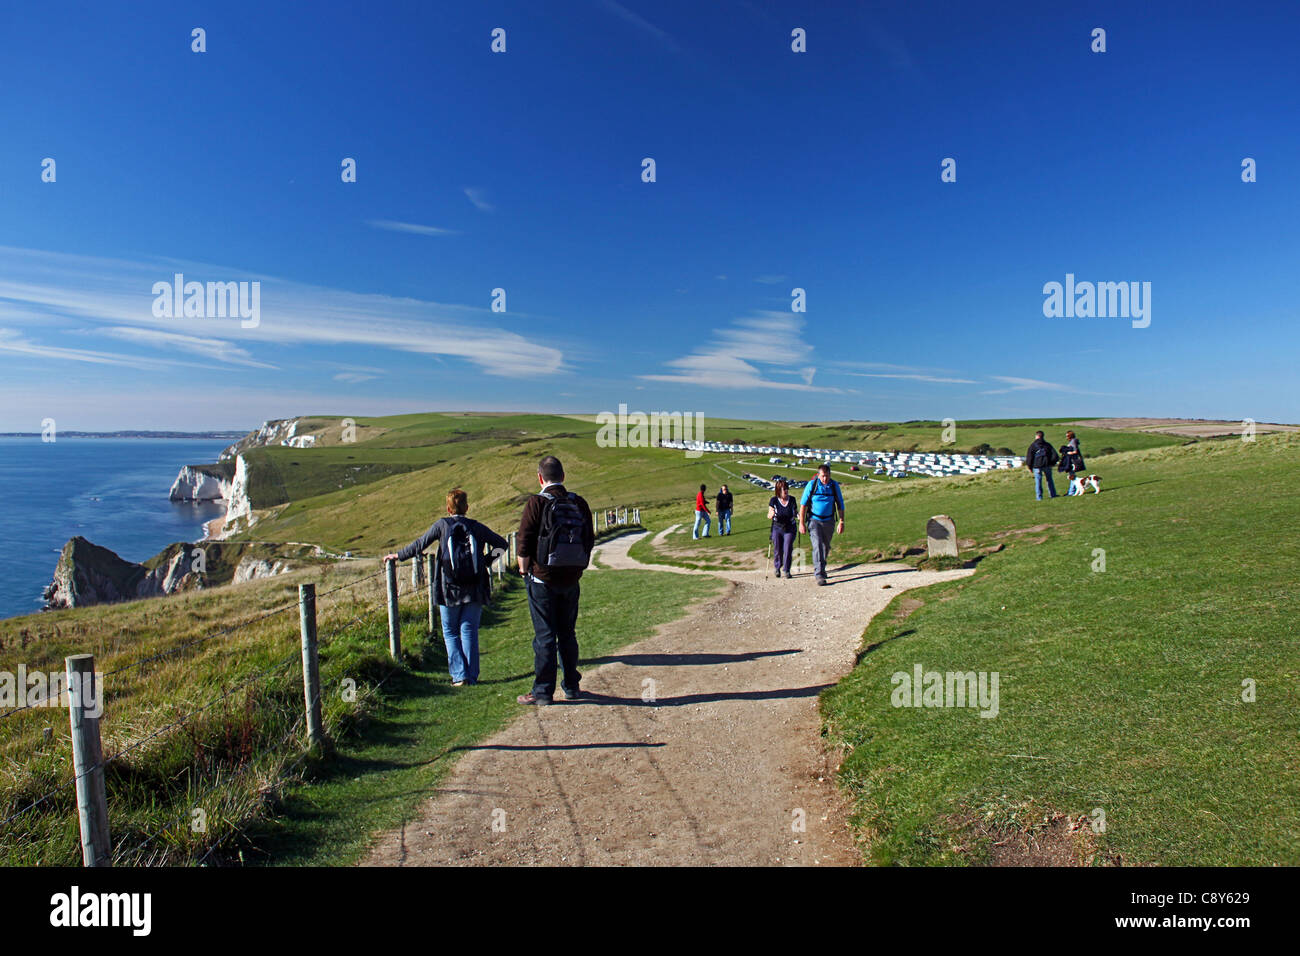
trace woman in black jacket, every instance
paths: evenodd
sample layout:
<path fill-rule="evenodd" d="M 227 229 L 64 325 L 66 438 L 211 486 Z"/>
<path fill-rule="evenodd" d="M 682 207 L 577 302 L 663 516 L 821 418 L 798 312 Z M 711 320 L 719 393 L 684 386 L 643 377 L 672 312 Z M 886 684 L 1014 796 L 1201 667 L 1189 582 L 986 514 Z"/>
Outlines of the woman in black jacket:
<path fill-rule="evenodd" d="M 1072 486 L 1077 475 L 1085 474 L 1086 466 L 1081 454 L 1079 442 L 1073 430 L 1068 430 L 1066 434 L 1067 440 L 1061 451 L 1061 461 L 1058 467 L 1060 471 L 1068 474 Z"/>
<path fill-rule="evenodd" d="M 420 537 L 396 553 L 386 555 L 384 560 L 400 561 L 419 556 L 430 547 L 437 547 L 434 565 L 433 597 L 439 607 L 452 684 L 457 687 L 478 682 L 479 672 L 478 630 L 483 606 L 490 603 L 491 591 L 489 565 L 508 548 L 506 540 L 481 523 L 467 517 L 468 502 L 466 493 L 457 487 L 447 494 L 447 516 L 438 520 Z"/>

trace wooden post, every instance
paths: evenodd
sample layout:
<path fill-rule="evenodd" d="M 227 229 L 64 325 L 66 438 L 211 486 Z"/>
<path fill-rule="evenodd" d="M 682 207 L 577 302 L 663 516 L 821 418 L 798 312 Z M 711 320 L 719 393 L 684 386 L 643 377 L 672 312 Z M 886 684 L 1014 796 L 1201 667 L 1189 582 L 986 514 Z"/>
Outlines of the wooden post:
<path fill-rule="evenodd" d="M 434 582 L 435 578 L 435 567 L 436 553 L 429 553 L 426 557 L 427 565 L 428 609 L 429 633 L 431 637 L 437 633 L 439 613 L 436 603 Z"/>
<path fill-rule="evenodd" d="M 633 523 L 638 525 L 640 524 L 639 507 L 634 508 L 633 517 Z"/>
<path fill-rule="evenodd" d="M 111 866 L 111 840 L 109 830 L 99 720 L 102 709 L 102 687 L 95 672 L 93 654 L 67 656 L 65 660 L 77 801 L 84 865 L 90 867 Z"/>
<path fill-rule="evenodd" d="M 398 604 L 398 591 L 396 561 L 387 561 L 386 567 L 387 603 L 389 634 L 390 654 L 394 660 L 400 660 L 401 653 L 400 624 Z"/>
<path fill-rule="evenodd" d="M 424 563 L 418 556 L 412 561 L 411 578 L 412 590 L 418 590 L 424 583 Z"/>
<path fill-rule="evenodd" d="M 300 624 L 306 721 L 309 745 L 325 747 L 320 688 L 318 654 L 316 608 L 316 592 L 314 582 L 299 585 Z"/>

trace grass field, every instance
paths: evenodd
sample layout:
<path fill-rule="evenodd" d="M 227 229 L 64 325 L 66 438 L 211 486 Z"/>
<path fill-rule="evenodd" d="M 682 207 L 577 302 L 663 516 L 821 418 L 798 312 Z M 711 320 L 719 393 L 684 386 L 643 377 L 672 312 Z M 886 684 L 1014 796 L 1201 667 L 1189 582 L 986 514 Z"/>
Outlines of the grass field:
<path fill-rule="evenodd" d="M 822 700 L 827 741 L 845 751 L 842 774 L 868 861 L 883 863 L 983 862 L 996 835 L 1063 812 L 1075 817 L 1104 810 L 1107 828 L 1092 839 L 1102 856 L 1132 863 L 1300 863 L 1300 775 L 1294 707 L 1300 645 L 1285 615 L 1295 598 L 1300 510 L 1287 492 L 1300 435 L 1185 443 L 1166 436 L 1078 428 L 1091 470 L 1104 476 L 1104 494 L 1036 502 L 1025 472 L 876 482 L 844 477 L 849 527 L 836 541 L 835 562 L 924 561 L 924 527 L 931 514 L 951 514 L 975 577 L 901 597 L 866 630 L 857 668 Z M 104 752 L 134 748 L 108 768 L 110 812 L 122 862 L 195 860 L 215 844 L 249 862 L 348 862 L 369 832 L 403 818 L 463 748 L 502 725 L 528 680 L 527 620 L 516 592 L 506 590 L 483 647 L 485 684 L 449 694 L 440 640 L 423 647 L 424 597 L 403 598 L 408 657 L 396 668 L 387 658 L 377 564 L 361 560 L 152 601 L 56 612 L 0 621 L 0 669 L 59 670 L 65 654 L 91 650 L 108 676 Z M 502 532 L 513 529 L 542 453 L 557 453 L 592 507 L 638 506 L 646 528 L 685 527 L 656 548 L 647 537 L 631 550 L 644 560 L 703 567 L 757 566 L 765 559 L 767 492 L 739 480 L 740 471 L 795 470 L 652 448 L 599 448 L 595 423 L 558 415 L 423 415 L 357 420 L 362 442 L 249 451 L 254 479 L 284 498 L 245 537 L 259 541 L 296 541 L 376 556 L 412 539 L 443 511 L 446 489 L 459 484 L 470 493 L 472 514 Z M 38 708 L 0 720 L 0 820 L 69 778 L 67 713 Z M 644 635 L 683 607 L 656 601 L 664 582 L 650 572 L 595 572 L 584 579 L 584 656 L 599 655 Z M 328 696 L 325 716 L 341 747 L 337 758 L 299 760 L 295 725 L 301 711 L 295 586 L 318 581 L 324 685 L 356 680 L 357 700 Z M 874 427 L 710 421 L 710 439 L 817 445 L 873 449 L 941 447 L 939 422 Z M 892 674 L 923 669 L 998 672 L 1001 698 L 998 718 L 982 720 L 974 710 L 891 707 Z M 0 862 L 74 862 L 77 851 L 75 807 L 67 788 L 0 833 Z M 737 495 L 732 537 L 690 541 L 694 492 L 704 482 L 712 494 L 724 479 Z M 957 447 L 1005 444 L 1022 453 L 1036 426 L 1057 438 L 1059 423 L 959 423 Z M 198 834 L 186 819 L 196 805 L 207 811 L 208 828 Z M 710 587 L 690 578 L 690 600 Z"/>
<path fill-rule="evenodd" d="M 1107 829 L 1095 839 L 1101 850 L 1132 864 L 1300 864 L 1300 758 L 1295 711 L 1300 642 L 1288 620 L 1300 563 L 1299 506 L 1286 490 L 1300 447 L 1296 436 L 1268 436 L 1250 444 L 1230 439 L 1108 456 L 1093 468 L 1104 474 L 1104 494 L 1036 502 L 1026 472 L 846 485 L 847 534 L 836 538 L 835 563 L 897 558 L 921 563 L 927 517 L 943 513 L 953 516 L 965 555 L 978 561 L 976 577 L 900 598 L 867 629 L 858 668 L 822 699 L 827 738 L 847 752 L 842 772 L 871 861 L 881 863 L 953 863 L 988 859 L 987 820 L 1009 827 L 1058 812 L 1079 816 L 1104 811 Z M 762 492 L 737 498 L 733 537 L 690 541 L 688 509 L 642 509 L 642 520 L 653 530 L 681 522 L 686 529 L 655 550 L 646 538 L 632 549 L 642 560 L 720 567 L 737 555 L 761 556 L 768 530 Z M 920 663 L 926 671 L 999 672 L 1001 709 L 996 719 L 981 719 L 973 709 L 893 708 L 891 677 Z M 1242 701 L 1246 680 L 1254 681 L 1256 701 Z"/>

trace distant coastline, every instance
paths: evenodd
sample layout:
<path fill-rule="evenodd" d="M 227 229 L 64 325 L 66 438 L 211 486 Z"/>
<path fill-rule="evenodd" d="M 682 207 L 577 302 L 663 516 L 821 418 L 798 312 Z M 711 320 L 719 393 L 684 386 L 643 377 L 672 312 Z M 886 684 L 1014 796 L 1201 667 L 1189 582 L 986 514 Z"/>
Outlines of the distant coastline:
<path fill-rule="evenodd" d="M 222 440 L 235 441 L 245 436 L 247 431 L 220 431 L 186 432 L 130 430 L 99 432 L 62 430 L 57 433 L 58 437 L 85 438 L 99 438 L 181 439 L 194 440 Z M 38 438 L 42 437 L 42 432 L 0 432 L 0 438 L 21 438 L 25 437 Z"/>

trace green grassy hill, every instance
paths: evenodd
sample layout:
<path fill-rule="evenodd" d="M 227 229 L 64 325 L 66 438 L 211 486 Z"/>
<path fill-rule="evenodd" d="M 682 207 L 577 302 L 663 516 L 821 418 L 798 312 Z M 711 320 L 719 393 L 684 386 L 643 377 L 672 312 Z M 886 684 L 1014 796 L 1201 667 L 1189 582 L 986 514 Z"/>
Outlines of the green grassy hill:
<path fill-rule="evenodd" d="M 951 514 L 974 577 L 901 597 L 867 629 L 856 669 L 822 700 L 826 736 L 846 753 L 842 773 L 869 861 L 941 863 L 986 861 L 996 835 L 1062 814 L 1106 813 L 1107 829 L 1093 838 L 1098 851 L 1134 863 L 1299 863 L 1300 778 L 1294 705 L 1300 648 L 1285 615 L 1294 598 L 1300 512 L 1288 491 L 1300 435 L 1190 443 L 1168 436 L 1078 428 L 1091 470 L 1104 476 L 1103 495 L 1035 502 L 1025 472 L 880 482 L 845 477 L 849 524 L 833 560 L 863 567 L 883 558 L 921 562 L 925 522 L 932 514 Z M 396 739 L 445 772 L 449 750 L 491 732 L 514 712 L 506 703 L 526 684 L 526 610 L 508 586 L 485 640 L 485 675 L 495 658 L 501 683 L 479 687 L 470 718 L 448 697 L 440 640 L 425 644 L 423 597 L 403 596 L 408 655 L 399 665 L 387 660 L 377 564 L 362 560 L 309 568 L 276 578 L 160 599 L 0 620 L 0 669 L 59 669 L 64 654 L 90 650 L 110 677 L 104 748 L 139 747 L 110 768 L 111 813 L 126 852 L 137 842 L 156 860 L 191 861 L 222 840 L 256 860 L 345 861 L 367 831 L 403 814 L 415 771 L 390 768 Z M 471 513 L 504 533 L 514 527 L 541 454 L 556 453 L 593 507 L 638 506 L 650 530 L 691 522 L 695 488 L 727 480 L 736 494 L 735 535 L 695 542 L 679 532 L 657 547 L 642 540 L 632 552 L 648 559 L 721 568 L 763 561 L 768 493 L 736 479 L 748 466 L 733 457 L 597 446 L 595 421 L 538 415 L 416 415 L 357 420 L 360 441 L 347 444 L 327 429 L 320 449 L 260 448 L 246 452 L 259 523 L 233 542 L 304 542 L 376 556 L 412 539 L 444 511 L 446 490 L 458 484 L 470 493 Z M 584 605 L 585 649 L 625 645 L 709 591 L 709 582 L 671 585 L 682 602 L 662 602 L 663 580 L 652 572 L 600 572 Z M 0 721 L 0 819 L 68 778 L 67 714 L 39 709 Z M 295 670 L 297 583 L 310 580 L 321 588 L 322 672 L 331 688 L 350 677 L 359 685 L 357 701 L 330 696 L 326 723 L 344 745 L 340 758 L 300 762 L 295 733 L 302 688 Z M 707 439 L 878 449 L 941 448 L 941 423 L 819 424 L 708 421 Z M 1001 678 L 1000 716 L 984 720 L 971 710 L 890 707 L 891 675 L 920 663 L 926 670 L 997 671 Z M 69 862 L 76 854 L 75 813 L 66 790 L 0 834 L 0 861 Z M 1038 426 L 1060 441 L 1060 422 L 958 423 L 956 449 L 1005 445 L 1021 453 Z M 214 827 L 201 836 L 176 823 L 194 805 L 207 808 Z M 216 697 L 219 703 L 155 739 L 151 735 Z M 285 782 L 305 773 L 321 788 L 306 795 Z M 347 798 L 357 785 L 375 799 L 361 808 Z M 1243 681 L 1254 681 L 1256 701 L 1242 701 Z M 161 852 L 146 838 L 166 826 Z M 1105 571 L 1092 570 L 1104 548 Z"/>

